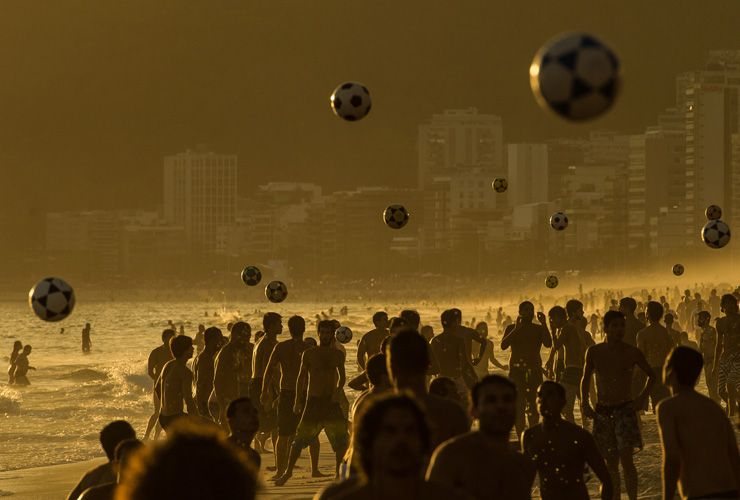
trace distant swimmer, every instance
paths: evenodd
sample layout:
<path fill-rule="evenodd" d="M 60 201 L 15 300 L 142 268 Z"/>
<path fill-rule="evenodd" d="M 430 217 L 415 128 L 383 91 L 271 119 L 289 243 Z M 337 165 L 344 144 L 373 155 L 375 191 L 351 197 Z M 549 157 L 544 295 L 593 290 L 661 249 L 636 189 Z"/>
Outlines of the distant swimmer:
<path fill-rule="evenodd" d="M 209 404 L 209 398 L 213 390 L 214 372 L 215 358 L 221 346 L 223 337 L 220 329 L 213 327 L 209 327 L 202 335 L 205 347 L 201 353 L 194 359 L 193 366 L 195 398 L 199 413 L 202 416 L 210 417 Z"/>
<path fill-rule="evenodd" d="M 219 410 L 218 419 L 216 415 L 212 415 L 225 430 L 227 429 L 227 419 L 226 412 L 230 402 L 245 394 L 251 375 L 251 365 L 252 345 L 249 341 L 251 334 L 251 326 L 247 323 L 239 322 L 231 328 L 228 344 L 222 347 L 215 358 L 214 369 L 214 392 Z"/>
<path fill-rule="evenodd" d="M 28 357 L 32 351 L 32 347 L 29 345 L 24 346 L 22 352 L 17 357 L 15 363 L 15 370 L 13 374 L 14 384 L 17 385 L 30 385 L 27 375 L 28 370 L 36 370 L 36 368 L 29 365 Z"/>
<path fill-rule="evenodd" d="M 624 472 L 627 493 L 630 500 L 637 499 L 638 479 L 633 457 L 636 450 L 642 449 L 643 445 L 637 412 L 646 402 L 655 381 L 655 374 L 641 351 L 637 348 L 623 342 L 625 323 L 624 315 L 617 311 L 608 311 L 604 316 L 604 330 L 606 334 L 606 341 L 592 346 L 587 350 L 583 377 L 581 383 L 581 399 L 584 416 L 594 419 L 593 436 L 602 455 L 606 460 L 612 479 L 614 499 L 620 499 L 620 478 L 619 469 L 620 463 Z M 647 374 L 647 382 L 637 398 L 632 400 L 632 381 L 635 365 Z M 598 403 L 594 411 L 589 402 L 591 378 L 595 374 Z"/>
<path fill-rule="evenodd" d="M 613 488 L 610 474 L 591 434 L 581 427 L 563 419 L 561 414 L 566 403 L 566 392 L 563 386 L 553 381 L 544 381 L 538 391 L 539 411 L 542 417 L 541 423 L 525 431 L 522 437 L 522 450 L 535 464 L 539 475 L 541 496 L 543 500 L 588 500 L 589 496 L 584 479 L 584 467 L 588 465 L 602 483 L 601 496 L 602 500 L 612 500 Z"/>
<path fill-rule="evenodd" d="M 388 314 L 383 311 L 378 311 L 373 315 L 372 320 L 375 328 L 363 335 L 357 349 L 357 363 L 361 370 L 365 370 L 365 366 L 368 359 L 374 355 L 380 353 L 380 344 L 390 333 L 388 329 L 389 323 Z"/>
<path fill-rule="evenodd" d="M 670 388 L 672 395 L 658 404 L 657 415 L 663 458 L 662 462 L 663 500 L 672 500 L 675 495 L 677 482 L 683 499 L 740 499 L 740 457 L 735 434 L 725 413 L 718 404 L 695 390 L 695 386 L 702 369 L 702 355 L 695 350 L 682 346 L 674 349 L 666 360 L 663 372 L 664 383 Z"/>
<path fill-rule="evenodd" d="M 9 362 L 8 373 L 9 379 L 8 384 L 14 384 L 14 375 L 16 364 L 17 358 L 22 350 L 23 346 L 22 341 L 16 340 L 13 345 L 12 351 L 9 357 Z"/>
<path fill-rule="evenodd" d="M 159 418 L 159 423 L 165 431 L 178 419 L 185 415 L 183 401 L 190 415 L 198 415 L 198 410 L 192 395 L 193 373 L 187 366 L 187 361 L 192 358 L 194 351 L 191 338 L 184 335 L 178 335 L 170 341 L 170 349 L 174 358 L 167 362 L 158 381 L 161 403 Z"/>
<path fill-rule="evenodd" d="M 152 381 L 156 383 L 165 364 L 172 359 L 172 356 L 169 345 L 170 340 L 177 335 L 173 329 L 165 329 L 161 334 L 162 345 L 152 350 L 149 356 L 147 372 Z M 158 438 L 161 428 L 158 423 L 160 404 L 159 396 L 156 391 L 153 391 L 153 397 L 154 411 L 149 420 L 147 426 L 145 433 L 144 440 L 148 440 L 151 432 L 154 430 L 154 439 Z"/>
<path fill-rule="evenodd" d="M 91 327 L 90 323 L 86 323 L 86 324 L 82 331 L 81 341 L 82 345 L 82 353 L 89 353 L 91 349 L 91 341 L 90 337 Z"/>

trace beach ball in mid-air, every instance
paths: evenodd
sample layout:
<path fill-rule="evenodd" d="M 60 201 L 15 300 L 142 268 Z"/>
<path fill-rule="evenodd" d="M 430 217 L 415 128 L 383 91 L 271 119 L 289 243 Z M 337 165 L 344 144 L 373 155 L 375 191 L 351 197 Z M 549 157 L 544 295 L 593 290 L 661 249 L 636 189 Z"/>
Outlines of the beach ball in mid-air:
<path fill-rule="evenodd" d="M 243 269 L 241 274 L 241 278 L 244 283 L 248 286 L 255 286 L 261 282 L 262 276 L 260 269 L 255 266 L 248 266 Z"/>
<path fill-rule="evenodd" d="M 493 182 L 492 183 L 492 188 L 498 193 L 505 193 L 508 188 L 508 182 L 506 178 L 495 178 Z"/>
<path fill-rule="evenodd" d="M 709 205 L 705 210 L 705 215 L 708 220 L 717 220 L 721 219 L 722 215 L 722 208 L 717 205 Z"/>
<path fill-rule="evenodd" d="M 674 275 L 679 276 L 683 275 L 685 270 L 684 266 L 682 264 L 678 263 L 679 264 L 675 264 L 672 268 L 672 271 Z"/>
<path fill-rule="evenodd" d="M 548 275 L 545 281 L 545 284 L 548 288 L 553 289 L 557 287 L 559 283 L 559 281 L 557 277 L 553 275 Z"/>
<path fill-rule="evenodd" d="M 549 220 L 551 227 L 556 230 L 561 231 L 567 228 L 569 222 L 566 214 L 562 212 L 557 212 L 552 214 Z"/>
<path fill-rule="evenodd" d="M 345 344 L 351 341 L 353 335 L 352 331 L 349 327 L 343 326 L 338 327 L 335 332 L 335 337 L 340 343 Z"/>
<path fill-rule="evenodd" d="M 727 245 L 730 241 L 731 235 L 729 226 L 721 220 L 709 220 L 702 229 L 701 237 L 705 244 L 711 248 L 718 249 Z"/>
<path fill-rule="evenodd" d="M 29 304 L 36 315 L 42 320 L 51 322 L 60 321 L 68 317 L 73 311 L 75 304 L 75 293 L 71 286 L 63 280 L 55 277 L 50 277 L 40 280 L 29 292 Z"/>
<path fill-rule="evenodd" d="M 332 109 L 337 116 L 347 121 L 357 121 L 365 117 L 370 112 L 371 106 L 371 100 L 369 90 L 363 85 L 356 82 L 347 82 L 338 86 L 333 92 L 330 97 L 330 101 Z"/>
<path fill-rule="evenodd" d="M 595 118 L 607 111 L 615 102 L 620 84 L 620 65 L 617 57 L 611 49 L 595 37 L 582 33 L 563 34 L 550 41 L 537 52 L 530 67 L 530 84 L 535 97 L 540 106 L 551 110 L 569 120 L 577 121 Z"/>
<path fill-rule="evenodd" d="M 271 281 L 265 288 L 265 295 L 267 299 L 271 302 L 275 303 L 279 303 L 283 301 L 287 298 L 288 292 L 286 285 L 280 281 Z"/>
<path fill-rule="evenodd" d="M 402 229 L 408 222 L 410 215 L 404 206 L 399 204 L 393 204 L 386 208 L 383 213 L 383 218 L 386 225 L 393 229 Z"/>

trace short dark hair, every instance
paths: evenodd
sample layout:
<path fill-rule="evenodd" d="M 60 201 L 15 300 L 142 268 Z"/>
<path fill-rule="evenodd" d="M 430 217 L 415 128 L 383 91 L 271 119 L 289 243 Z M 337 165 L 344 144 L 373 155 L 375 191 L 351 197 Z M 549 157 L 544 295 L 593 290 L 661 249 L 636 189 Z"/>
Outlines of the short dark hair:
<path fill-rule="evenodd" d="M 676 374 L 679 384 L 693 387 L 696 383 L 700 374 L 704 364 L 702 354 L 692 348 L 685 346 L 678 346 L 673 348 L 667 357 L 665 362 L 665 366 L 671 368 Z"/>
<path fill-rule="evenodd" d="M 656 321 L 661 320 L 659 319 L 663 317 L 664 311 L 663 305 L 658 302 L 654 301 L 648 301 L 646 308 L 646 312 L 648 319 Z"/>
<path fill-rule="evenodd" d="M 624 320 L 625 318 L 622 313 L 618 311 L 614 311 L 610 310 L 604 314 L 603 321 L 604 329 L 607 329 L 611 323 L 615 320 L 620 319 Z"/>
<path fill-rule="evenodd" d="M 452 308 L 447 310 L 443 311 L 440 317 L 442 326 L 448 326 L 456 323 L 458 316 Z"/>
<path fill-rule="evenodd" d="M 420 316 L 418 312 L 414 310 L 408 309 L 404 309 L 406 310 L 401 311 L 399 315 L 401 318 L 405 319 L 407 323 L 411 328 L 418 329 L 420 322 Z"/>
<path fill-rule="evenodd" d="M 559 397 L 564 401 L 566 400 L 566 391 L 564 387 L 559 383 L 555 381 L 551 380 L 546 380 L 539 386 L 541 387 L 548 386 L 552 386 L 557 392 Z"/>
<path fill-rule="evenodd" d="M 710 319 L 711 317 L 711 316 L 710 312 L 703 310 L 704 311 L 700 311 L 697 315 L 698 318 L 703 318 Z"/>
<path fill-rule="evenodd" d="M 635 299 L 631 297 L 624 297 L 620 299 L 619 305 L 625 309 L 629 312 L 633 314 L 637 308 L 637 303 Z"/>
<path fill-rule="evenodd" d="M 328 319 L 324 319 L 324 320 L 319 321 L 317 325 L 317 331 L 321 331 L 323 329 L 330 329 L 328 330 L 334 331 L 335 330 L 333 321 Z"/>
<path fill-rule="evenodd" d="M 368 404 L 364 405 L 356 419 L 353 442 L 354 446 L 354 451 L 357 455 L 359 464 L 362 471 L 367 478 L 372 478 L 374 464 L 372 458 L 372 450 L 375 439 L 379 436 L 383 420 L 387 412 L 393 409 L 407 410 L 414 418 L 422 446 L 422 454 L 427 455 L 431 450 L 431 432 L 425 414 L 415 399 L 407 395 L 382 395 L 375 398 Z"/>
<path fill-rule="evenodd" d="M 583 310 L 583 303 L 576 299 L 571 299 L 567 301 L 565 308 L 567 312 L 567 316 L 571 319 L 579 309 Z"/>
<path fill-rule="evenodd" d="M 728 302 L 735 304 L 739 303 L 738 302 L 737 297 L 734 296 L 736 295 L 730 294 L 723 294 L 721 298 L 720 304 L 723 306 Z"/>
<path fill-rule="evenodd" d="M 211 326 L 205 330 L 203 334 L 204 341 L 207 345 L 218 340 L 223 337 L 221 330 L 215 326 Z"/>
<path fill-rule="evenodd" d="M 232 337 L 243 334 L 250 335 L 251 333 L 251 326 L 247 323 L 242 321 L 238 321 L 232 325 L 229 331 Z"/>
<path fill-rule="evenodd" d="M 170 345 L 169 343 L 170 350 L 174 358 L 177 358 L 184 354 L 193 344 L 192 340 L 189 336 L 183 335 L 178 335 L 170 340 Z"/>
<path fill-rule="evenodd" d="M 426 373 L 429 366 L 429 345 L 426 341 L 419 333 L 414 330 L 407 329 L 401 331 L 394 337 L 390 339 L 388 349 L 391 371 L 396 372 L 414 373 L 415 374 Z"/>
<path fill-rule="evenodd" d="M 368 379 L 372 385 L 377 385 L 381 383 L 383 376 L 388 377 L 388 371 L 386 361 L 386 357 L 384 353 L 377 353 L 369 358 L 366 364 L 366 374 Z"/>
<path fill-rule="evenodd" d="M 120 442 L 118 444 L 115 448 L 114 455 L 116 461 L 120 463 L 125 459 L 130 458 L 130 453 L 144 446 L 143 442 L 135 438 L 127 439 Z"/>
<path fill-rule="evenodd" d="M 378 322 L 383 318 L 388 319 L 388 315 L 387 312 L 383 311 L 377 311 L 377 312 L 373 314 L 372 319 L 373 324 L 377 326 Z"/>
<path fill-rule="evenodd" d="M 498 375 L 487 375 L 478 381 L 473 387 L 471 393 L 472 404 L 475 408 L 478 403 L 481 391 L 485 386 L 497 384 L 509 387 L 514 392 L 515 398 L 517 395 L 517 386 L 509 378 Z"/>
<path fill-rule="evenodd" d="M 566 309 L 560 306 L 554 306 L 549 310 L 548 315 L 550 317 L 555 317 L 564 319 L 567 318 L 567 314 Z"/>
<path fill-rule="evenodd" d="M 282 319 L 281 315 L 275 312 L 268 312 L 264 314 L 263 319 L 263 328 L 266 330 L 268 327 L 268 325 L 271 325 L 276 322 Z"/>
<path fill-rule="evenodd" d="M 164 343 L 168 343 L 170 339 L 176 335 L 176 331 L 168 328 L 162 331 L 161 338 L 163 342 Z"/>
<path fill-rule="evenodd" d="M 109 460 L 113 460 L 115 456 L 115 450 L 117 445 L 121 442 L 128 439 L 135 439 L 136 435 L 135 431 L 131 425 L 126 421 L 122 420 L 117 420 L 108 424 L 101 430 L 99 439 L 102 447 Z"/>
<path fill-rule="evenodd" d="M 292 337 L 297 337 L 303 335 L 305 332 L 305 319 L 298 315 L 294 315 L 289 318 L 288 323 L 288 328 L 290 333 Z"/>
<path fill-rule="evenodd" d="M 226 412 L 226 418 L 233 418 L 237 410 L 238 406 L 242 404 L 246 404 L 251 405 L 254 409 L 255 407 L 250 397 L 240 397 L 230 402 L 227 407 Z"/>
<path fill-rule="evenodd" d="M 408 322 L 404 318 L 400 317 L 393 317 L 390 321 L 389 330 L 392 330 L 408 326 Z"/>
<path fill-rule="evenodd" d="M 530 301 L 524 301 L 520 303 L 518 307 L 520 311 L 523 307 L 532 307 L 530 308 L 534 309 L 534 304 Z"/>
<path fill-rule="evenodd" d="M 429 393 L 441 397 L 448 397 L 449 393 L 448 389 L 452 388 L 455 391 L 457 391 L 457 387 L 454 380 L 448 377 L 440 376 L 432 380 L 429 386 Z"/>

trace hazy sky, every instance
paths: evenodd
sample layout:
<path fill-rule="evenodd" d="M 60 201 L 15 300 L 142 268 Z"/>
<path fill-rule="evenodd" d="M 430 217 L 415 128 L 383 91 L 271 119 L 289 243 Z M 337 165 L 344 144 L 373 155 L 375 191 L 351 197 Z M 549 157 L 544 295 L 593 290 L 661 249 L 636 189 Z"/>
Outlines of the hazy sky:
<path fill-rule="evenodd" d="M 586 134 L 590 127 L 639 132 L 673 101 L 673 78 L 677 72 L 699 67 L 710 48 L 739 48 L 740 5 L 738 1 L 651 0 L 603 1 L 390 0 L 362 2 L 331 0 L 188 1 L 3 0 L 0 11 L 0 167 L 6 172 L 0 185 L 0 208 L 16 210 L 154 206 L 161 198 L 162 156 L 202 143 L 239 156 L 241 193 L 250 185 L 271 180 L 312 180 L 330 188 L 381 183 L 411 185 L 416 177 L 416 125 L 444 108 L 472 106 L 503 117 L 505 141 L 535 141 L 557 136 Z M 617 107 L 605 118 L 585 126 L 572 126 L 538 109 L 529 89 L 527 68 L 538 46 L 561 31 L 587 30 L 609 42 L 621 57 L 627 83 Z M 339 82 L 357 79 L 369 87 L 374 98 L 372 114 L 362 123 L 346 124 L 331 114 L 327 96 Z"/>

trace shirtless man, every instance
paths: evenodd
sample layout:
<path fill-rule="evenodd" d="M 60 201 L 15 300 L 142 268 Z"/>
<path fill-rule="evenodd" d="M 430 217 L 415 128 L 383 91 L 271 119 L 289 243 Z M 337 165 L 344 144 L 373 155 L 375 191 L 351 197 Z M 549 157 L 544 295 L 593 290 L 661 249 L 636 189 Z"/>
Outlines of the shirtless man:
<path fill-rule="evenodd" d="M 215 358 L 213 391 L 216 399 L 219 411 L 217 421 L 226 431 L 228 425 L 226 412 L 230 402 L 243 395 L 247 390 L 247 385 L 251 376 L 251 344 L 249 340 L 251 333 L 251 327 L 247 323 L 239 322 L 232 326 L 228 343 L 220 349 Z"/>
<path fill-rule="evenodd" d="M 594 419 L 593 434 L 598 447 L 602 455 L 606 460 L 612 480 L 614 500 L 620 499 L 620 484 L 619 464 L 624 471 L 627 493 L 630 500 L 636 500 L 638 484 L 637 473 L 632 456 L 636 449 L 642 449 L 643 445 L 636 408 L 641 408 L 648 397 L 655 381 L 655 374 L 639 349 L 623 342 L 625 323 L 624 315 L 617 311 L 608 311 L 603 317 L 606 341 L 590 347 L 587 351 L 581 387 L 581 399 L 584 416 Z M 635 365 L 647 374 L 647 382 L 637 399 L 633 401 L 631 390 L 634 369 Z M 595 374 L 598 403 L 594 411 L 589 402 L 591 378 Z"/>
<path fill-rule="evenodd" d="M 543 313 L 538 314 L 539 325 L 533 323 L 534 315 L 534 305 L 528 301 L 523 301 L 519 307 L 519 314 L 516 324 L 507 326 L 501 344 L 501 350 L 507 350 L 510 346 L 512 351 L 509 366 L 509 378 L 518 388 L 516 428 L 517 436 L 521 435 L 525 428 L 525 413 L 528 418 L 529 426 L 535 425 L 539 419 L 536 407 L 536 392 L 543 379 L 542 359 L 540 353 L 543 345 L 548 348 L 552 347 L 552 339 L 546 325 L 546 319 Z"/>
<path fill-rule="evenodd" d="M 697 324 L 699 331 L 699 350 L 702 354 L 704 359 L 704 371 L 706 384 L 708 389 L 709 397 L 714 401 L 719 403 L 720 399 L 718 395 L 717 386 L 717 382 L 714 371 L 716 346 L 717 340 L 717 330 L 709 324 L 711 317 L 709 311 L 701 311 L 697 316 Z"/>
<path fill-rule="evenodd" d="M 611 476 L 591 434 L 581 427 L 562 419 L 561 414 L 566 403 L 566 390 L 558 383 L 545 380 L 538 390 L 538 399 L 539 411 L 543 418 L 541 423 L 525 431 L 522 436 L 522 450 L 536 465 L 540 480 L 540 492 L 543 500 L 586 500 L 590 498 L 584 481 L 584 467 L 588 465 L 602 483 L 601 494 L 602 500 L 611 500 L 613 496 Z"/>
<path fill-rule="evenodd" d="M 250 384 L 249 396 L 257 404 L 260 422 L 260 432 L 265 433 L 271 433 L 274 448 L 277 440 L 277 401 L 279 394 L 277 379 L 274 372 L 265 372 L 274 347 L 278 344 L 277 335 L 281 334 L 283 328 L 281 315 L 274 312 L 266 312 L 263 317 L 263 328 L 265 333 L 255 346 L 252 362 L 252 368 L 253 378 Z M 277 464 L 277 457 L 274 458 Z"/>
<path fill-rule="evenodd" d="M 661 304 L 654 301 L 647 303 L 646 313 L 648 321 L 648 327 L 638 332 L 637 341 L 637 346 L 644 355 L 653 372 L 657 375 L 661 372 L 663 363 L 674 345 L 673 341 L 667 329 L 660 324 L 660 320 L 663 315 L 663 308 Z M 667 389 L 661 382 L 656 382 L 652 387 L 650 394 L 650 398 L 652 401 L 653 412 L 658 402 L 670 395 Z M 636 409 L 648 410 L 647 399 L 644 406 Z M 641 378 L 644 384 L 645 378 Z"/>
<path fill-rule="evenodd" d="M 361 370 L 365 370 L 365 366 L 368 359 L 375 354 L 380 353 L 380 345 L 384 338 L 389 335 L 388 324 L 389 322 L 387 313 L 383 311 L 378 311 L 373 315 L 372 320 L 375 328 L 363 335 L 358 345 L 357 352 L 357 363 Z"/>
<path fill-rule="evenodd" d="M 715 499 L 726 498 L 740 498 L 740 457 L 734 432 L 726 415 L 718 404 L 694 390 L 703 365 L 702 356 L 691 348 L 681 346 L 674 349 L 666 361 L 663 371 L 663 381 L 670 389 L 672 396 L 662 401 L 657 407 L 657 416 L 663 453 L 662 472 L 664 500 L 673 500 L 678 482 L 682 499 L 697 498 Z"/>
<path fill-rule="evenodd" d="M 198 410 L 192 395 L 193 373 L 187 366 L 187 361 L 192 358 L 194 350 L 191 337 L 183 335 L 178 335 L 170 341 L 170 349 L 174 358 L 166 363 L 157 384 L 160 393 L 161 403 L 159 418 L 160 425 L 166 431 L 173 422 L 185 415 L 183 411 L 183 400 L 189 415 L 198 415 Z"/>
<path fill-rule="evenodd" d="M 319 335 L 319 346 L 305 351 L 302 355 L 296 386 L 296 396 L 294 404 L 294 413 L 302 414 L 290 452 L 287 470 L 274 482 L 278 486 L 284 485 L 292 475 L 293 469 L 301 451 L 305 448 L 324 430 L 335 454 L 336 462 L 335 475 L 339 475 L 339 468 L 349 443 L 349 439 L 346 420 L 343 416 L 339 403 L 339 392 L 343 392 L 345 381 L 345 359 L 341 352 L 332 346 L 335 328 L 331 320 L 321 320 L 318 325 Z"/>
<path fill-rule="evenodd" d="M 624 342 L 635 347 L 637 346 L 637 333 L 647 326 L 637 318 L 635 314 L 637 307 L 637 303 L 633 297 L 624 297 L 620 299 L 619 306 L 619 311 L 624 315 L 626 323 L 625 331 Z M 643 388 L 641 384 L 640 389 Z"/>
<path fill-rule="evenodd" d="M 169 342 L 177 333 L 171 329 L 166 329 L 161 333 L 162 345 L 152 350 L 149 356 L 147 373 L 154 383 L 156 383 L 165 364 L 173 358 L 169 346 Z M 154 430 L 154 439 L 157 439 L 161 431 L 161 427 L 158 422 L 160 403 L 159 397 L 157 391 L 153 391 L 153 399 L 154 411 L 148 422 L 144 437 L 145 441 L 149 439 L 151 431 Z"/>
<path fill-rule="evenodd" d="M 28 370 L 36 370 L 36 368 L 29 365 L 28 357 L 32 351 L 32 347 L 29 345 L 25 345 L 23 349 L 16 359 L 15 364 L 15 370 L 13 374 L 14 382 L 15 385 L 21 385 L 25 386 L 30 385 L 27 375 Z"/>
<path fill-rule="evenodd" d="M 721 308 L 725 316 L 716 322 L 718 336 L 714 360 L 716 376 L 718 383 L 718 394 L 727 401 L 727 408 L 730 416 L 734 416 L 736 412 L 736 406 L 740 400 L 740 350 L 740 313 L 738 309 L 738 299 L 733 295 L 727 294 L 722 296 L 721 303 Z"/>
<path fill-rule="evenodd" d="M 476 331 L 485 342 L 485 346 L 482 350 L 482 352 L 477 360 L 473 360 L 474 365 L 473 366 L 479 380 L 488 375 L 488 367 L 489 363 L 501 370 L 508 370 L 508 365 L 501 364 L 496 358 L 494 352 L 494 346 L 492 341 L 488 337 L 488 326 L 486 322 L 479 322 L 476 326 Z"/>
<path fill-rule="evenodd" d="M 215 358 L 220 348 L 223 337 L 219 328 L 211 327 L 203 331 L 202 338 L 204 342 L 204 347 L 201 353 L 196 356 L 193 363 L 195 400 L 197 404 L 199 414 L 209 418 L 211 417 L 208 404 L 210 396 L 213 390 Z"/>
<path fill-rule="evenodd" d="M 456 489 L 476 499 L 501 498 L 512 500 L 529 500 L 535 475 L 535 467 L 529 459 L 510 447 L 509 437 L 515 422 L 517 390 L 513 382 L 502 376 L 490 375 L 477 382 L 472 391 L 471 416 L 479 421 L 479 429 L 449 440 L 434 451 L 427 473 L 427 479 Z"/>
<path fill-rule="evenodd" d="M 486 346 L 485 340 L 480 336 L 476 330 L 463 324 L 462 313 L 461 309 L 453 308 L 452 310 L 454 317 L 454 326 L 451 327 L 452 333 L 454 334 L 463 340 L 465 348 L 466 356 L 469 362 L 472 362 L 473 354 L 472 343 L 475 342 L 479 345 L 479 352 L 476 353 L 475 357 L 476 359 L 480 358 Z M 477 377 L 469 380 L 471 388 L 477 381 Z"/>
<path fill-rule="evenodd" d="M 449 378 L 455 382 L 458 394 L 463 398 L 467 397 L 468 390 L 467 383 L 468 379 L 477 381 L 477 376 L 472 366 L 470 358 L 465 348 L 465 343 L 463 339 L 453 332 L 458 329 L 457 316 L 454 310 L 445 310 L 441 316 L 442 332 L 434 337 L 430 343 L 432 352 L 438 363 L 440 376 Z"/>
<path fill-rule="evenodd" d="M 566 310 L 559 306 L 552 307 L 548 314 L 554 341 L 550 354 L 545 366 L 550 379 L 554 379 L 553 361 L 556 353 L 562 349 L 564 356 L 564 370 L 561 377 L 560 382 L 565 391 L 566 397 L 566 403 L 564 409 L 565 417 L 568 422 L 575 422 L 574 411 L 575 401 L 578 397 L 583 370 L 583 365 L 587 346 L 583 342 L 577 327 L 567 321 Z"/>

